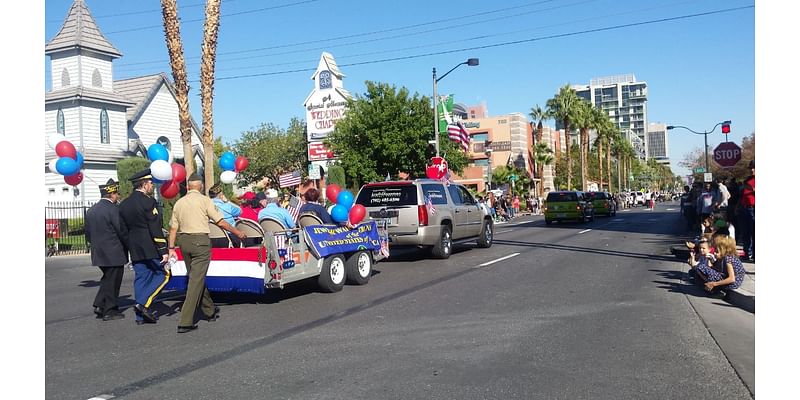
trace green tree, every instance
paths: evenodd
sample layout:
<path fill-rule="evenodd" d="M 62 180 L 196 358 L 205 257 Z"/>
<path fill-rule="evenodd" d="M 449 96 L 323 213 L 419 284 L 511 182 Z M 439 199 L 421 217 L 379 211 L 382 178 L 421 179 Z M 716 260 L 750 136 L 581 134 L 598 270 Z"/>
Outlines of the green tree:
<path fill-rule="evenodd" d="M 346 187 L 346 181 L 344 168 L 338 165 L 334 165 L 329 167 L 327 174 L 326 181 L 327 184 L 335 184 L 343 188 Z"/>
<path fill-rule="evenodd" d="M 390 84 L 367 81 L 365 93 L 349 100 L 345 117 L 337 122 L 335 131 L 324 140 L 327 147 L 339 157 L 339 164 L 344 168 L 352 187 L 368 182 L 382 180 L 388 174 L 394 175 L 401 171 L 409 172 L 414 176 L 424 176 L 426 166 L 429 158 L 434 155 L 434 149 L 427 143 L 433 136 L 433 113 L 432 104 L 429 98 L 415 94 L 411 97 L 407 88 L 398 89 Z M 448 139 L 447 132 L 442 132 L 439 139 L 442 156 L 447 160 L 451 170 L 461 172 L 468 161 L 467 156 L 456 144 Z"/>
<path fill-rule="evenodd" d="M 132 182 L 130 181 L 130 177 L 136 173 L 150 167 L 151 161 L 141 157 L 129 157 L 119 160 L 116 164 L 117 172 L 120 188 L 120 198 L 123 199 L 127 198 L 133 190 Z"/>
<path fill-rule="evenodd" d="M 755 158 L 755 133 L 753 132 L 748 136 L 743 138 L 740 146 L 742 149 L 742 156 L 740 161 L 734 166 L 728 169 L 720 167 L 713 159 L 712 155 L 709 154 L 709 171 L 713 176 L 725 179 L 730 178 L 735 178 L 740 181 L 750 175 L 749 162 Z M 679 165 L 692 171 L 698 167 L 705 167 L 705 156 L 701 148 L 695 148 L 680 161 Z M 702 174 L 694 174 L 694 179 L 702 181 Z"/>
<path fill-rule="evenodd" d="M 551 116 L 548 109 L 542 109 L 538 104 L 531 108 L 531 112 L 529 114 L 533 120 L 538 121 L 536 129 L 535 144 L 539 144 L 542 140 L 543 128 L 543 121 L 547 119 L 551 118 Z"/>
<path fill-rule="evenodd" d="M 257 128 L 243 132 L 238 140 L 233 143 L 232 147 L 237 155 L 246 156 L 250 162 L 247 169 L 239 174 L 241 182 L 250 183 L 259 182 L 265 177 L 269 178 L 272 187 L 277 189 L 279 176 L 284 173 L 297 170 L 306 171 L 307 159 L 304 123 L 293 117 L 287 130 L 282 129 L 276 125 L 270 123 L 261 125 Z"/>
<path fill-rule="evenodd" d="M 572 187 L 572 167 L 571 134 L 571 124 L 575 116 L 576 109 L 580 100 L 575 91 L 568 83 L 560 88 L 558 93 L 546 102 L 547 111 L 552 117 L 557 119 L 562 122 L 565 133 L 566 155 L 566 167 L 567 171 L 566 178 L 566 187 Z"/>

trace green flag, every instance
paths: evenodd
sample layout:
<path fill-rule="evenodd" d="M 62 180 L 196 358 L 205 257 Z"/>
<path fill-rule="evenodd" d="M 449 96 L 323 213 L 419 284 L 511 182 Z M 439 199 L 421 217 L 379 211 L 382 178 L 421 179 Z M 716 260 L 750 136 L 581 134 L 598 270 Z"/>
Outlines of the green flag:
<path fill-rule="evenodd" d="M 437 112 L 439 124 L 439 132 L 447 132 L 447 125 L 453 122 L 452 114 L 453 110 L 453 95 L 448 95 L 444 96 L 440 96 L 437 106 Z"/>

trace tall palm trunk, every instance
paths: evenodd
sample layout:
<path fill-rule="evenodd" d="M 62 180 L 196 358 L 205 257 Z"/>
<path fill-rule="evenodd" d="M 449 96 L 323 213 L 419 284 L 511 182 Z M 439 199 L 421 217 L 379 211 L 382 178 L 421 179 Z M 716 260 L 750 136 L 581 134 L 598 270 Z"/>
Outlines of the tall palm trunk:
<path fill-rule="evenodd" d="M 579 130 L 580 134 L 579 141 L 580 139 L 580 154 L 581 172 L 582 186 L 581 190 L 586 191 L 588 179 L 587 178 L 587 165 L 588 159 L 587 154 L 588 132 L 588 128 L 583 127 Z"/>
<path fill-rule="evenodd" d="M 569 120 L 565 118 L 564 121 L 564 125 L 566 142 L 567 164 L 567 190 L 572 190 L 572 171 L 571 148 L 571 144 L 569 126 Z"/>
<path fill-rule="evenodd" d="M 609 192 L 612 192 L 612 186 L 611 159 L 611 146 L 610 139 L 606 147 L 606 163 L 607 181 L 609 189 Z"/>
<path fill-rule="evenodd" d="M 213 115 L 212 111 L 215 61 L 220 18 L 220 0 L 207 0 L 206 4 L 201 61 L 201 98 L 203 129 L 203 141 L 205 173 L 206 194 L 214 181 L 214 157 L 213 144 L 214 140 L 213 131 Z"/>
<path fill-rule="evenodd" d="M 598 172 L 599 190 L 602 191 L 603 189 L 603 164 L 602 160 L 603 156 L 603 140 L 601 136 L 598 140 L 597 153 L 598 151 L 598 162 L 599 174 Z M 609 189 L 610 192 L 610 186 Z"/>
<path fill-rule="evenodd" d="M 184 161 L 187 178 L 195 172 L 192 142 L 192 127 L 189 109 L 187 76 L 185 61 L 180 33 L 180 26 L 177 14 L 177 7 L 176 0 L 161 0 L 163 21 L 165 36 L 170 62 L 179 114 L 180 130 L 184 156 Z"/>

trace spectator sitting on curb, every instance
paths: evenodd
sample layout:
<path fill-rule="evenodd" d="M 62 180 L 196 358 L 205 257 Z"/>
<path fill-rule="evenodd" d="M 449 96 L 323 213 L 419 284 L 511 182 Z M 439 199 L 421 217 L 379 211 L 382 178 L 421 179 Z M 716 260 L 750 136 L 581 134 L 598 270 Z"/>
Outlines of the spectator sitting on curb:
<path fill-rule="evenodd" d="M 702 239 L 695 243 L 687 242 L 687 247 L 690 249 L 688 263 L 691 267 L 689 274 L 690 278 L 694 278 L 697 277 L 697 266 L 702 265 L 709 267 L 716 261 L 714 255 L 710 253 L 710 248 L 708 240 Z"/>
<path fill-rule="evenodd" d="M 736 289 L 740 287 L 746 273 L 742 264 L 736 253 L 736 245 L 734 240 L 727 236 L 718 236 L 714 239 L 717 252 L 717 259 L 711 267 L 699 263 L 695 269 L 699 277 L 705 281 L 704 288 L 712 297 L 719 298 L 724 298 L 726 294 L 724 290 Z"/>

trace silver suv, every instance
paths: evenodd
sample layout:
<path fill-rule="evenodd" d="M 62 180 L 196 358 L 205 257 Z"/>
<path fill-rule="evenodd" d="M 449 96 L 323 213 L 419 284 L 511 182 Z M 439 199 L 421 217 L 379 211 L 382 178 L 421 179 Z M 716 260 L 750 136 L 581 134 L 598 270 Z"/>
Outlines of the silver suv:
<path fill-rule="evenodd" d="M 391 181 L 372 183 L 363 186 L 358 193 L 355 203 L 363 205 L 371 219 L 389 218 L 388 230 L 390 242 L 396 245 L 415 245 L 430 249 L 432 257 L 446 259 L 451 255 L 453 240 L 476 238 L 478 247 L 487 248 L 493 244 L 493 222 L 486 209 L 479 204 L 464 186 L 452 183 L 447 185 L 440 181 L 427 179 L 418 179 L 411 181 Z"/>

